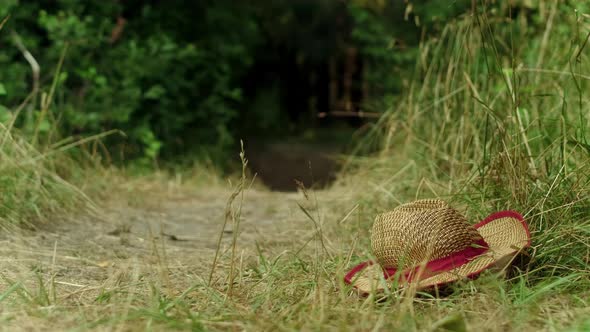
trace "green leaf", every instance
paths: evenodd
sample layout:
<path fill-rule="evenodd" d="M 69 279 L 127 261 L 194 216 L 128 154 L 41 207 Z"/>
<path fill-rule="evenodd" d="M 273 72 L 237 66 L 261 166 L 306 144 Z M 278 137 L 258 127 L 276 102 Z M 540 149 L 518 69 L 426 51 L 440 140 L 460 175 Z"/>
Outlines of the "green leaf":
<path fill-rule="evenodd" d="M 158 99 L 165 95 L 166 91 L 161 85 L 154 85 L 147 90 L 144 95 L 144 98 L 149 99 Z"/>
<path fill-rule="evenodd" d="M 12 115 L 9 109 L 2 105 L 0 105 L 0 122 L 3 123 L 7 123 L 11 118 L 12 120 Z"/>
<path fill-rule="evenodd" d="M 13 283 L 4 293 L 0 294 L 0 302 L 4 301 L 11 293 L 22 287 L 21 283 L 19 282 L 15 283 Z"/>
<path fill-rule="evenodd" d="M 1 82 L 0 85 L 0 96 L 5 95 L 7 94 L 5 93 L 7 93 L 5 88 L 3 84 Z"/>

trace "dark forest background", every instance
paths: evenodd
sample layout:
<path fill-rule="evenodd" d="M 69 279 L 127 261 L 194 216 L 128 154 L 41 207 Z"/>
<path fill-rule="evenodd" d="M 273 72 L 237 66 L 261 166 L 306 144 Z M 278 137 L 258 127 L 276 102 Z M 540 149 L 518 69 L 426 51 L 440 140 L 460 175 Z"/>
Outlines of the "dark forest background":
<path fill-rule="evenodd" d="M 345 127 L 356 128 L 395 105 L 396 98 L 419 73 L 413 70 L 421 40 L 435 37 L 448 22 L 477 10 L 501 11 L 503 15 L 513 15 L 517 11 L 528 11 L 534 23 L 535 5 L 525 1 L 513 1 L 508 5 L 492 1 L 481 4 L 465 0 L 450 1 L 320 0 L 237 1 L 229 0 L 172 1 L 78 1 L 74 0 L 42 1 L 1 0 L 0 18 L 8 17 L 0 37 L 0 117 L 7 118 L 27 98 L 39 101 L 29 103 L 19 121 L 24 130 L 35 128 L 41 137 L 60 127 L 62 137 L 91 135 L 115 128 L 125 133 L 125 137 L 114 135 L 104 140 L 116 157 L 146 161 L 191 155 L 219 160 L 243 138 L 263 139 L 299 135 L 323 128 Z M 39 112 L 45 94 L 54 87 L 51 112 Z M 39 66 L 38 76 L 33 69 L 35 61 Z"/>

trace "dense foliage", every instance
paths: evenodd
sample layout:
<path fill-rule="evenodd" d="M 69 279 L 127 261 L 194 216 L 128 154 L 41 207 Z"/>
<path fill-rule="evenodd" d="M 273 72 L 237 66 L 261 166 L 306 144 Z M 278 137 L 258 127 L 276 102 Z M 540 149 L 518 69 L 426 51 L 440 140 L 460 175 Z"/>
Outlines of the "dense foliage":
<path fill-rule="evenodd" d="M 6 6 L 2 6 L 0 16 L 11 15 L 6 27 L 16 33 L 41 67 L 41 85 L 45 87 L 50 84 L 53 71 L 63 51 L 67 48 L 64 65 L 60 77 L 55 112 L 61 120 L 60 126 L 69 134 L 100 132 L 112 128 L 122 129 L 129 136 L 128 146 L 141 148 L 141 152 L 126 150 L 127 154 L 154 157 L 160 152 L 162 146 L 187 148 L 197 145 L 225 145 L 229 139 L 226 125 L 236 114 L 241 95 L 237 79 L 252 61 L 250 48 L 256 41 L 256 26 L 246 18 L 249 14 L 247 9 L 217 1 L 207 4 L 199 1 L 188 9 L 181 7 L 182 3 L 161 5 L 145 3 L 88 1 L 22 2 L 13 1 Z M 18 105 L 31 90 L 31 69 L 14 44 L 15 34 L 4 33 L 2 37 L 3 51 L 1 56 L 2 78 L 7 93 L 1 103 L 8 106 Z"/>
<path fill-rule="evenodd" d="M 435 1 L 411 3 L 364 0 L 345 2 L 329 0 L 239 2 L 226 0 L 186 2 L 182 1 L 35 1 L 1 0 L 0 18 L 9 17 L 0 38 L 0 84 L 0 117 L 4 118 L 34 92 L 22 126 L 55 120 L 65 136 L 93 134 L 116 128 L 124 131 L 128 138 L 112 137 L 109 142 L 115 153 L 150 160 L 156 157 L 201 152 L 222 152 L 239 137 L 251 133 L 283 134 L 314 125 L 314 112 L 327 111 L 328 77 L 326 73 L 331 62 L 344 63 L 348 50 L 355 49 L 362 74 L 356 74 L 353 85 L 368 92 L 361 101 L 375 111 L 382 111 L 384 97 L 394 96 L 405 88 L 401 76 L 414 61 L 418 44 L 425 33 L 438 33 L 441 23 L 466 11 L 471 5 L 471 1 L 456 1 L 444 6 Z M 40 118 L 41 92 L 48 92 L 53 84 L 56 92 L 49 116 Z M 37 80 L 31 70 L 31 60 L 40 64 L 40 75 Z M 54 72 L 63 57 L 63 65 L 57 77 Z M 32 59 L 26 59 L 23 52 L 30 52 Z M 37 128 L 48 130 L 51 126 L 44 125 Z"/>

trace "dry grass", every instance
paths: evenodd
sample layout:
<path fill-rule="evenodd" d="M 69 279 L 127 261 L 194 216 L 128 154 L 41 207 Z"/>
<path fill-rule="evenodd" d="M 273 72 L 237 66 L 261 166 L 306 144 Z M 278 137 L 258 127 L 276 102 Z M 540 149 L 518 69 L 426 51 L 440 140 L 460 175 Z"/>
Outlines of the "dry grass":
<path fill-rule="evenodd" d="M 558 273 L 553 277 L 539 278 L 539 272 L 515 270 L 505 279 L 488 272 L 475 281 L 459 283 L 441 293 L 401 294 L 377 302 L 375 297 L 358 298 L 342 282 L 342 277 L 351 262 L 369 257 L 368 230 L 375 207 L 372 200 L 359 200 L 356 195 L 343 193 L 342 188 L 321 192 L 282 194 L 246 190 L 243 206 L 241 232 L 235 243 L 231 227 L 225 229 L 213 281 L 209 286 L 208 277 L 216 249 L 216 239 L 224 214 L 225 201 L 232 193 L 231 188 L 205 187 L 168 191 L 169 185 L 160 187 L 161 196 L 153 193 L 158 184 L 143 184 L 149 191 L 144 195 L 137 189 L 134 205 L 118 201 L 107 207 L 103 220 L 72 220 L 58 228 L 14 235 L 3 240 L 2 257 L 6 257 L 1 271 L 3 287 L 0 297 L 3 307 L 0 319 L 7 330 L 170 330 L 434 330 L 436 326 L 448 327 L 454 331 L 478 329 L 493 331 L 528 329 L 562 330 L 565 325 L 582 330 L 588 323 L 588 291 L 587 272 Z M 181 233 L 167 234 L 167 224 L 176 220 L 179 225 L 189 225 Z M 232 269 L 235 274 L 231 295 L 228 280 Z M 537 254 L 555 248 L 545 245 L 537 248 Z M 181 241 L 172 239 L 167 235 L 176 235 Z"/>

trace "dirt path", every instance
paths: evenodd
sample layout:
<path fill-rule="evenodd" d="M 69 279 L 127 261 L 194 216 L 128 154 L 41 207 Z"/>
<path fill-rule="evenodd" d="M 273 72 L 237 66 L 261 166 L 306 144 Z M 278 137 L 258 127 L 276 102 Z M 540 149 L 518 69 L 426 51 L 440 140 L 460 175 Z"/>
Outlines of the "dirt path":
<path fill-rule="evenodd" d="M 14 306 L 3 312 L 0 308 L 0 322 L 11 322 L 13 327 L 28 330 L 44 330 L 48 319 L 30 313 L 24 302 L 42 301 L 38 305 L 54 308 L 78 307 L 86 308 L 95 306 L 106 298 L 120 296 L 122 300 L 133 293 L 138 298 L 129 301 L 142 301 L 142 294 L 149 293 L 151 285 L 156 285 L 170 296 L 178 295 L 195 283 L 203 283 L 208 277 L 230 192 L 222 189 L 204 189 L 185 194 L 164 195 L 160 200 L 157 196 L 134 204 L 115 200 L 107 205 L 101 218 L 84 217 L 51 225 L 46 225 L 37 231 L 0 238 L 0 256 L 4 262 L 0 274 L 4 279 L 2 288 L 8 289 L 10 285 L 19 281 L 30 295 L 13 293 L 9 300 Z M 297 205 L 298 201 L 306 204 L 302 193 L 283 193 L 249 190 L 244 198 L 239 236 L 239 253 L 255 249 L 257 245 L 263 250 L 281 250 L 292 248 L 295 238 L 307 239 L 313 231 L 311 223 Z M 222 256 L 228 257 L 233 232 L 229 224 L 225 229 L 221 249 Z M 56 311 L 52 314 L 59 316 L 59 327 L 77 327 L 81 318 L 77 316 L 64 317 Z M 103 308 L 97 309 L 89 316 L 104 316 Z M 53 311 L 48 310 L 49 318 Z"/>
<path fill-rule="evenodd" d="M 4 239 L 0 251 L 3 258 L 15 252 L 21 261 L 37 261 L 44 266 L 60 270 L 60 281 L 78 283 L 81 275 L 73 272 L 84 268 L 96 271 L 99 275 L 105 273 L 111 264 L 120 265 L 130 260 L 147 258 L 158 250 L 165 250 L 167 257 L 172 260 L 182 260 L 181 265 L 190 265 L 191 260 L 213 257 L 224 218 L 229 191 L 215 189 L 184 195 L 178 195 L 141 206 L 131 206 L 125 203 L 112 202 L 104 210 L 101 220 L 85 217 L 80 220 L 44 226 L 38 231 Z M 288 233 L 309 231 L 309 224 L 305 223 L 304 216 L 296 204 L 303 196 L 297 193 L 280 193 L 251 190 L 244 195 L 239 241 L 242 249 L 253 249 L 257 243 L 266 246 L 281 244 L 281 238 L 291 243 Z M 222 250 L 230 243 L 233 235 L 232 227 L 229 223 L 224 231 Z"/>

